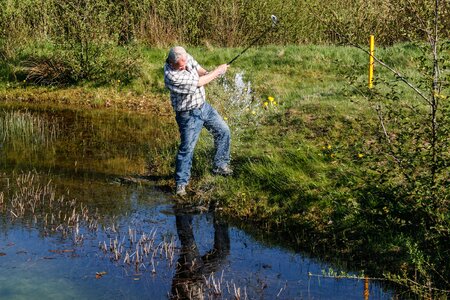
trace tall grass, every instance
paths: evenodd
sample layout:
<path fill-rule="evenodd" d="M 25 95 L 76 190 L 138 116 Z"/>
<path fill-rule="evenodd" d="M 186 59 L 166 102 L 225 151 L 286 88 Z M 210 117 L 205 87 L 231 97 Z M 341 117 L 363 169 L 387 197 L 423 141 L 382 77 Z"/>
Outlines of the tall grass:
<path fill-rule="evenodd" d="M 20 111 L 8 112 L 4 111 L 0 113 L 0 141 L 3 143 L 7 143 L 14 148 L 18 148 L 21 147 L 31 149 L 35 149 L 38 147 L 46 147 L 56 140 L 58 133 L 58 129 L 54 123 L 40 117 L 33 116 L 29 111 Z"/>
<path fill-rule="evenodd" d="M 1 0 L 0 5 L 0 34 L 7 39 L 19 43 L 32 39 L 51 39 L 66 38 L 76 32 L 78 40 L 88 35 L 97 41 L 106 39 L 120 45 L 135 41 L 153 46 L 181 43 L 194 45 L 243 46 L 258 33 L 270 24 L 270 15 L 275 13 L 281 20 L 278 33 L 267 36 L 261 43 L 291 44 L 304 43 L 335 42 L 338 38 L 331 29 L 345 27 L 345 32 L 350 34 L 360 41 L 365 41 L 369 33 L 376 34 L 382 43 L 391 43 L 424 36 L 410 18 L 415 11 L 419 11 L 425 21 L 433 11 L 426 0 L 382 0 L 341 0 L 323 1 L 313 0 L 300 2 L 293 0 L 234 0 L 228 1 L 172 0 L 165 1 L 147 0 L 140 1 L 92 0 L 71 1 L 55 0 L 35 0 L 13 1 Z M 441 31 L 448 36 L 450 7 L 449 1 L 442 1 Z"/>

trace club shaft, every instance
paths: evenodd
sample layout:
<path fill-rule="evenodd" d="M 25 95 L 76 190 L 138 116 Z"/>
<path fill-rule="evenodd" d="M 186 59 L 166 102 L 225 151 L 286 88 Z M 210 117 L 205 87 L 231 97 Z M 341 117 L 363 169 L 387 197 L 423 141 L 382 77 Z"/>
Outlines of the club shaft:
<path fill-rule="evenodd" d="M 241 52 L 229 62 L 226 64 L 230 65 L 232 63 L 240 56 L 244 53 L 251 47 L 255 44 L 265 35 L 272 29 L 272 26 L 268 28 L 258 37 L 248 46 Z"/>

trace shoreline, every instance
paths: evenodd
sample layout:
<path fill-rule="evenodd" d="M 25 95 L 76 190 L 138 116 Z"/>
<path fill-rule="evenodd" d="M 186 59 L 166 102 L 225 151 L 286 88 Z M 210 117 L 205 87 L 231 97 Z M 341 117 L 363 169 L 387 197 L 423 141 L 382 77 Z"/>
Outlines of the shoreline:
<path fill-rule="evenodd" d="M 110 89 L 99 89 L 93 90 L 89 88 L 78 87 L 60 88 L 28 87 L 24 88 L 16 88 L 0 89 L 0 101 L 8 103 L 19 103 L 41 105 L 48 107 L 53 105 L 60 106 L 65 106 L 76 109 L 92 108 L 105 109 L 114 109 L 133 112 L 157 114 L 159 116 L 169 116 L 173 115 L 170 101 L 164 95 L 147 94 L 137 95 L 131 92 L 113 91 Z"/>

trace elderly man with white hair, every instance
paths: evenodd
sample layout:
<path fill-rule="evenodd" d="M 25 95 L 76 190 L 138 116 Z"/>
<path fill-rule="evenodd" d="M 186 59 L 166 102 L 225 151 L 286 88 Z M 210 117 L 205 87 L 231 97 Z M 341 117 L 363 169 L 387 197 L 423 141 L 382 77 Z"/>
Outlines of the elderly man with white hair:
<path fill-rule="evenodd" d="M 204 127 L 213 135 L 215 148 L 214 164 L 213 173 L 225 176 L 232 175 L 232 171 L 229 166 L 230 162 L 230 131 L 228 126 L 219 114 L 206 100 L 204 86 L 227 71 L 228 65 L 222 64 L 212 71 L 208 72 L 182 47 L 177 46 L 170 49 L 164 68 L 164 78 L 165 86 L 169 89 L 172 106 L 176 114 L 176 119 L 179 129 L 181 140 L 176 158 L 176 168 L 175 172 L 176 190 L 176 194 L 180 196 L 186 195 L 186 187 L 190 179 L 192 162 L 195 147 L 202 129 Z"/>

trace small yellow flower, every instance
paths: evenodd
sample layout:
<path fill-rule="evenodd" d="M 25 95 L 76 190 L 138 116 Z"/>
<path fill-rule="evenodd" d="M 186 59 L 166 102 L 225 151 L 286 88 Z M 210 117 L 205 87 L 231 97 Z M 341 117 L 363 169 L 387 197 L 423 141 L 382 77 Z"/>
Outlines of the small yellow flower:
<path fill-rule="evenodd" d="M 228 118 L 226 117 L 224 117 L 224 120 L 228 120 Z"/>
<path fill-rule="evenodd" d="M 119 83 L 122 81 L 118 80 L 116 81 Z"/>
<path fill-rule="evenodd" d="M 277 102 L 275 101 L 273 101 L 273 105 L 277 105 Z"/>
<path fill-rule="evenodd" d="M 358 154 L 358 158 L 360 158 L 364 157 L 364 154 L 360 153 Z"/>
<path fill-rule="evenodd" d="M 268 102 L 267 101 L 262 104 L 266 107 L 268 106 Z"/>
<path fill-rule="evenodd" d="M 257 113 L 253 110 L 251 113 L 254 115 Z"/>
<path fill-rule="evenodd" d="M 274 101 L 274 97 L 270 96 L 269 95 L 268 99 L 271 103 L 272 102 Z"/>
<path fill-rule="evenodd" d="M 331 150 L 332 148 L 331 144 L 330 146 L 329 144 L 327 147 L 328 150 Z"/>
<path fill-rule="evenodd" d="M 439 94 L 436 90 L 433 94 L 435 98 L 437 98 L 446 99 L 447 97 L 445 95 L 441 94 Z"/>

